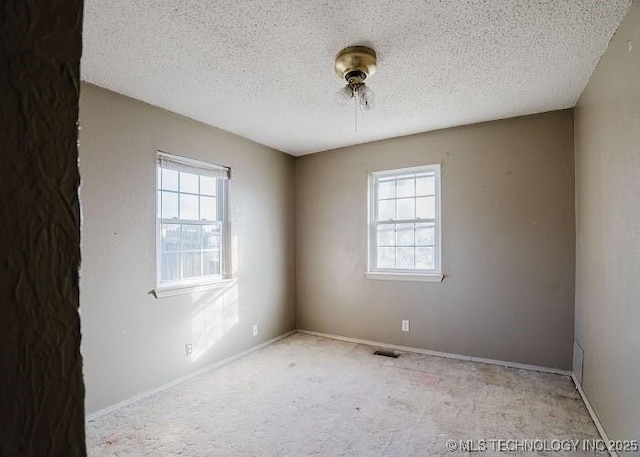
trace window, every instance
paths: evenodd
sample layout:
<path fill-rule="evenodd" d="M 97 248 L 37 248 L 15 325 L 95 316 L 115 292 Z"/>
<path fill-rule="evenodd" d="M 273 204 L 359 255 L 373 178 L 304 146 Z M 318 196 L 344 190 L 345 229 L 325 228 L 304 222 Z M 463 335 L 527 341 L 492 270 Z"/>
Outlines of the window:
<path fill-rule="evenodd" d="M 369 176 L 369 270 L 366 276 L 373 279 L 389 279 L 441 281 L 440 186 L 440 164 L 413 168 L 375 172 Z"/>
<path fill-rule="evenodd" d="M 229 169 L 164 153 L 159 153 L 157 163 L 157 283 L 158 289 L 194 286 L 213 283 L 225 278 L 227 266 L 228 230 L 227 209 Z"/>

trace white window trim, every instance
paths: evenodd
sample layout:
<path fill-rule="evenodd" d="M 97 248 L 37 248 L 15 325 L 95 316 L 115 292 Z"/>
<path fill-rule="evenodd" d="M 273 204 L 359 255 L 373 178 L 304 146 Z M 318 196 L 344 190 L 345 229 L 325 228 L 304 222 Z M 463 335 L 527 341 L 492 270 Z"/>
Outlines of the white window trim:
<path fill-rule="evenodd" d="M 223 225 L 222 254 L 223 270 L 221 275 L 161 284 L 160 279 L 160 235 L 161 221 L 158 216 L 159 212 L 157 195 L 158 189 L 157 181 L 154 190 L 155 212 L 154 216 L 156 221 L 155 236 L 156 262 L 155 266 L 156 272 L 156 287 L 150 292 L 157 298 L 161 298 L 185 294 L 223 287 L 235 283 L 236 279 L 231 277 L 231 241 L 229 216 L 230 212 L 230 184 L 226 186 L 222 208 L 223 212 Z M 229 182 L 231 178 L 231 172 L 229 168 L 170 153 L 157 149 L 154 160 L 154 171 L 156 168 L 158 159 L 163 157 L 171 160 L 202 169 L 223 170 L 227 172 Z"/>
<path fill-rule="evenodd" d="M 380 280 L 408 281 L 419 282 L 442 282 L 444 275 L 437 273 L 399 273 L 377 272 L 368 272 L 364 274 L 367 279 Z"/>
<path fill-rule="evenodd" d="M 441 227 L 442 223 L 441 206 L 441 163 L 421 166 L 372 172 L 367 175 L 368 194 L 367 237 L 367 271 L 364 276 L 368 279 L 428 282 L 442 282 L 444 276 L 442 268 L 442 232 Z M 376 202 L 377 192 L 375 188 L 376 177 L 392 176 L 404 173 L 414 173 L 423 171 L 435 171 L 435 188 L 436 192 L 435 199 L 435 270 L 413 270 L 383 269 L 373 268 L 373 262 L 376 257 L 376 233 L 377 207 Z"/>
<path fill-rule="evenodd" d="M 214 170 L 220 170 L 226 172 L 229 176 L 230 180 L 230 168 L 218 165 L 179 155 L 159 150 L 156 150 L 156 162 L 158 158 L 164 158 L 187 165 L 192 166 L 196 168 Z"/>
<path fill-rule="evenodd" d="M 226 279 L 219 279 L 213 282 L 205 283 L 201 283 L 190 285 L 180 285 L 157 287 L 152 292 L 155 298 L 161 298 L 187 294 L 230 286 L 236 283 L 236 278 L 228 278 Z"/>

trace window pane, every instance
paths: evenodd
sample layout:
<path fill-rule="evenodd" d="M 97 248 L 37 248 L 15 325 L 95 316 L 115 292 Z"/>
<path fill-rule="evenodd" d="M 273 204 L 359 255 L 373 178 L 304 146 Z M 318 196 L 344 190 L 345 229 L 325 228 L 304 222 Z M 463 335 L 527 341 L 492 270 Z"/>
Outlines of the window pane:
<path fill-rule="evenodd" d="M 416 180 L 416 195 L 435 195 L 435 176 L 419 176 Z"/>
<path fill-rule="evenodd" d="M 221 275 L 220 249 L 213 251 L 205 251 L 203 254 L 203 259 L 204 275 Z"/>
<path fill-rule="evenodd" d="M 216 178 L 205 176 L 200 176 L 200 193 L 204 195 L 210 195 L 215 196 L 217 193 L 217 182 Z"/>
<path fill-rule="evenodd" d="M 202 248 L 202 227 L 198 225 L 194 225 L 182 224 L 182 240 L 181 251 L 200 251 Z"/>
<path fill-rule="evenodd" d="M 220 247 L 221 235 L 221 228 L 218 226 L 212 226 L 203 226 L 203 249 L 208 250 Z"/>
<path fill-rule="evenodd" d="M 377 246 L 395 246 L 395 232 L 394 225 L 390 224 L 383 225 L 377 225 Z"/>
<path fill-rule="evenodd" d="M 415 193 L 414 185 L 415 181 L 413 176 L 407 178 L 402 178 L 397 180 L 397 197 L 414 197 Z"/>
<path fill-rule="evenodd" d="M 385 178 L 378 181 L 378 199 L 395 198 L 396 194 L 395 178 Z"/>
<path fill-rule="evenodd" d="M 395 204 L 396 200 L 379 200 L 378 203 L 378 220 L 380 221 L 395 220 Z"/>
<path fill-rule="evenodd" d="M 416 199 L 416 203 L 417 215 L 418 218 L 427 219 L 435 218 L 435 197 L 420 197 Z"/>
<path fill-rule="evenodd" d="M 194 220 L 198 220 L 198 195 L 180 194 L 180 219 Z"/>
<path fill-rule="evenodd" d="M 183 278 L 190 278 L 202 276 L 201 265 L 201 260 L 202 252 L 186 252 L 182 254 L 183 264 Z"/>
<path fill-rule="evenodd" d="M 198 180 L 198 175 L 196 174 L 188 173 L 184 172 L 180 172 L 180 192 L 195 193 L 196 195 L 199 191 Z"/>
<path fill-rule="evenodd" d="M 414 224 L 397 224 L 396 228 L 397 246 L 414 246 Z"/>
<path fill-rule="evenodd" d="M 176 252 L 171 252 L 167 253 L 161 253 L 161 282 L 174 281 L 179 280 L 180 278 L 179 258 L 180 254 Z"/>
<path fill-rule="evenodd" d="M 414 252 L 414 247 L 397 247 L 396 250 L 396 268 L 401 269 L 415 269 Z"/>
<path fill-rule="evenodd" d="M 415 218 L 415 198 L 407 198 L 405 199 L 397 199 L 397 220 L 406 220 Z"/>
<path fill-rule="evenodd" d="M 200 215 L 201 219 L 206 220 L 210 220 L 212 221 L 217 220 L 217 206 L 216 197 L 210 197 L 200 196 Z"/>
<path fill-rule="evenodd" d="M 161 218 L 167 219 L 176 218 L 178 217 L 178 194 L 169 192 L 162 192 L 161 200 Z"/>
<path fill-rule="evenodd" d="M 433 224 L 416 224 L 415 244 L 418 246 L 433 245 L 435 241 L 435 232 Z"/>
<path fill-rule="evenodd" d="M 180 224 L 161 224 L 161 252 L 176 252 L 180 250 L 181 242 L 181 228 Z"/>
<path fill-rule="evenodd" d="M 391 247 L 379 247 L 377 250 L 377 267 L 382 269 L 391 268 L 395 268 L 395 248 Z"/>
<path fill-rule="evenodd" d="M 175 170 L 164 168 L 162 168 L 162 182 L 161 180 L 162 189 L 169 190 L 178 191 L 178 172 Z"/>
<path fill-rule="evenodd" d="M 434 256 L 434 247 L 416 247 L 416 268 L 419 269 L 431 270 L 435 269 Z"/>

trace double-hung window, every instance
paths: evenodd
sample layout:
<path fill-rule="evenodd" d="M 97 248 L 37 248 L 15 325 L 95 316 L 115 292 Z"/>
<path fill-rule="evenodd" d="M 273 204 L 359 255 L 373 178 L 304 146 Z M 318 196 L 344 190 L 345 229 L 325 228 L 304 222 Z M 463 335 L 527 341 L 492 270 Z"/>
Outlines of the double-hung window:
<path fill-rule="evenodd" d="M 440 165 L 430 165 L 421 167 L 375 172 L 369 175 L 369 263 L 367 277 L 374 279 L 388 279 L 438 281 L 442 280 L 441 262 L 440 195 Z"/>
<path fill-rule="evenodd" d="M 211 284 L 225 278 L 227 270 L 228 230 L 228 193 L 229 169 L 215 165 L 160 152 L 157 161 L 157 286 L 159 290 Z"/>

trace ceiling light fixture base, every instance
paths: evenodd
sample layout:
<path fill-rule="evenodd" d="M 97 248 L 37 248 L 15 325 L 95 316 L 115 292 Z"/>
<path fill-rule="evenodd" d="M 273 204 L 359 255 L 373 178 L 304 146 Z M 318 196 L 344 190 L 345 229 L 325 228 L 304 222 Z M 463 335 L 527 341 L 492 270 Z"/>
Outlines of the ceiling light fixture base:
<path fill-rule="evenodd" d="M 369 47 L 361 46 L 352 46 L 343 49 L 336 55 L 335 62 L 335 72 L 339 77 L 344 79 L 350 84 L 361 84 L 369 77 L 375 73 L 377 66 L 377 57 L 375 51 Z"/>

